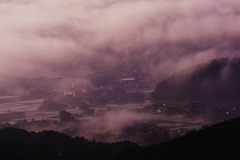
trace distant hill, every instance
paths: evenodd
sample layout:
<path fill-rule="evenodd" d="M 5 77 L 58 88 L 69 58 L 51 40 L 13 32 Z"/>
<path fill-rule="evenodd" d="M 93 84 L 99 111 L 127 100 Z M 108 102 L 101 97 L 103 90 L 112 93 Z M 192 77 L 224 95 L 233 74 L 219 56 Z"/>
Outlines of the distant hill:
<path fill-rule="evenodd" d="M 215 101 L 222 102 L 240 102 L 240 58 L 228 59 L 230 58 L 223 58 L 221 59 L 216 59 L 204 64 L 201 64 L 189 69 L 176 74 L 158 84 L 155 90 L 152 94 L 152 97 L 156 100 L 167 100 L 190 101 L 212 101 L 217 102 Z"/>

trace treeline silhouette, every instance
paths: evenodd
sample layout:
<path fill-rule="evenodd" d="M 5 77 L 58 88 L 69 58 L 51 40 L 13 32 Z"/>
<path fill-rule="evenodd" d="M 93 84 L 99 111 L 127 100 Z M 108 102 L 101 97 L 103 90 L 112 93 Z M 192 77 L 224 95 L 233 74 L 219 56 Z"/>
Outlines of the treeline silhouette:
<path fill-rule="evenodd" d="M 34 132 L 28 132 L 22 129 L 8 128 L 0 130 L 0 159 L 3 160 L 47 160 L 49 159 L 54 160 L 73 160 L 77 159 L 92 160 L 126 160 L 165 159 L 240 159 L 240 118 L 237 118 L 226 121 L 210 126 L 206 126 L 198 131 L 192 131 L 188 134 L 170 141 L 146 147 L 142 147 L 129 141 L 110 143 L 97 142 L 96 140 L 89 141 L 83 137 L 77 137 L 73 138 L 63 133 L 52 131 L 44 131 L 36 133 Z"/>
<path fill-rule="evenodd" d="M 142 148 L 134 143 L 128 141 L 113 143 L 107 143 L 97 142 L 93 139 L 91 142 L 83 137 L 77 137 L 73 138 L 63 133 L 52 131 L 44 131 L 36 133 L 34 132 L 28 132 L 22 129 L 11 128 L 8 128 L 0 130 L 0 160 L 7 159 L 15 160 L 20 159 L 33 160 L 43 160 L 50 159 L 52 160 L 65 159 L 69 160 L 74 159 L 93 159 L 97 157 L 107 156 L 111 156 L 115 154 L 122 149 L 132 149 L 136 151 Z"/>

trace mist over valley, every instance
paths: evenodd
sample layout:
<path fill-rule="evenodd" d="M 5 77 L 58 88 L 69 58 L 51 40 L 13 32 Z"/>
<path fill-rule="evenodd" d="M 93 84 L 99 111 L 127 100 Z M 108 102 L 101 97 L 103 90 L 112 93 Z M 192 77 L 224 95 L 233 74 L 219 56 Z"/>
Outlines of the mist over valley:
<path fill-rule="evenodd" d="M 186 151 L 177 150 L 174 146 L 194 152 L 188 155 L 199 155 L 200 150 L 207 157 L 239 157 L 239 141 L 233 141 L 235 134 L 230 138 L 229 143 L 225 140 L 237 126 L 237 122 L 240 115 L 240 4 L 239 0 L 204 0 L 200 1 L 186 0 L 62 0 L 55 1 L 44 0 L 0 0 L 0 135 L 0 159 L 36 159 L 37 154 L 42 159 L 104 159 L 163 159 L 171 155 L 180 155 Z M 198 136 L 203 140 L 207 135 L 210 146 L 218 145 L 226 147 L 224 152 L 213 150 L 204 143 L 193 137 Z M 190 137 L 198 145 L 191 148 L 187 147 Z M 226 134 L 219 141 L 217 135 L 221 131 Z M 229 128 L 229 134 L 223 127 L 226 123 Z"/>

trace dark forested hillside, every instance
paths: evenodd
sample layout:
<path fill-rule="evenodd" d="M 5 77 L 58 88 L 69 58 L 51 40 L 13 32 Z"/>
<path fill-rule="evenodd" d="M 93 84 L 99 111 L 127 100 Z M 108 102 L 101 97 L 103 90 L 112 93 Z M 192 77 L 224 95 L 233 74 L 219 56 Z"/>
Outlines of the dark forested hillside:
<path fill-rule="evenodd" d="M 73 138 L 63 133 L 52 131 L 44 131 L 36 133 L 34 132 L 28 132 L 24 130 L 20 129 L 12 128 L 8 128 L 0 130 L 0 159 L 3 160 L 50 160 L 56 160 L 60 159 L 69 160 L 81 159 L 88 160 L 96 158 L 100 158 L 113 156 L 122 150 L 129 150 L 134 152 L 138 152 L 141 148 L 141 147 L 134 143 L 128 141 L 112 143 L 108 143 L 96 142 L 95 140 L 91 141 L 88 140 L 83 137 L 77 137 Z"/>
<path fill-rule="evenodd" d="M 152 97 L 156 100 L 169 100 L 192 101 L 209 101 L 240 102 L 240 58 L 229 59 L 227 58 L 222 59 L 216 59 L 209 62 L 205 64 L 201 64 L 190 69 L 188 69 L 193 71 L 186 70 L 181 73 L 177 73 L 168 79 L 158 84 L 155 90 L 152 94 Z"/>
<path fill-rule="evenodd" d="M 146 147 L 141 147 L 133 143 L 128 141 L 113 143 L 105 143 L 93 141 L 89 141 L 82 137 L 73 138 L 61 133 L 53 131 L 45 131 L 36 133 L 34 132 L 28 132 L 24 130 L 9 128 L 0 130 L 0 159 L 17 160 L 15 159 L 26 160 L 49 160 L 47 159 L 56 160 L 60 159 L 71 160 L 80 159 L 89 160 L 93 159 L 98 160 L 140 160 L 167 159 L 182 159 L 180 158 L 189 159 L 240 159 L 240 118 L 235 118 L 209 127 L 205 127 L 198 131 L 193 131 L 184 136 L 177 138 L 174 140 Z"/>
<path fill-rule="evenodd" d="M 224 121 L 224 122 L 213 125 L 213 126 L 202 129 L 199 131 L 193 131 L 186 135 L 169 142 L 163 143 L 145 148 L 145 150 L 139 155 L 143 159 L 240 159 L 240 140 L 239 136 L 240 132 L 240 118 L 236 118 L 228 121 Z"/>

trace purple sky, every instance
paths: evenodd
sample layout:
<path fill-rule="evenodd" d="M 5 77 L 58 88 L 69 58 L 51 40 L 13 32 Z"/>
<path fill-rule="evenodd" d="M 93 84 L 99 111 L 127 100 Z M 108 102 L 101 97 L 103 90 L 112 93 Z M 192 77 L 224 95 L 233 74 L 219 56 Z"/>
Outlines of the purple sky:
<path fill-rule="evenodd" d="M 199 63 L 218 57 L 240 57 L 240 0 L 176 0 L 59 0 L 55 1 L 51 0 L 0 0 L 0 75 L 28 75 L 34 73 L 41 74 L 64 70 L 73 70 L 83 74 L 90 72 L 107 70 L 116 66 L 128 66 L 134 64 L 138 67 L 149 69 L 160 74 L 168 74 L 193 65 Z"/>

